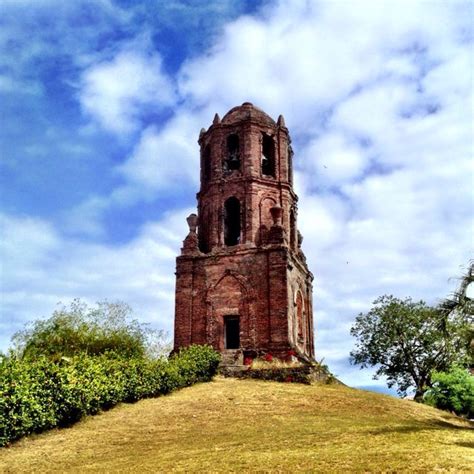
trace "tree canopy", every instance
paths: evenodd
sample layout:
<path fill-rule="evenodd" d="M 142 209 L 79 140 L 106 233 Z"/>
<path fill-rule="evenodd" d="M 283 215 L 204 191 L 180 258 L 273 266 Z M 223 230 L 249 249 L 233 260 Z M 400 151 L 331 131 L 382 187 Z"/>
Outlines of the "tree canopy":
<path fill-rule="evenodd" d="M 147 355 L 158 355 L 166 349 L 166 334 L 162 331 L 154 331 L 132 318 L 132 309 L 124 302 L 99 302 L 96 307 L 91 307 L 77 299 L 70 304 L 69 308 L 62 306 L 47 319 L 33 321 L 23 330 L 16 333 L 13 337 L 14 351 L 21 357 L 27 358 L 45 355 L 55 359 L 83 352 L 93 355 L 111 352 L 128 357 L 141 357 Z"/>
<path fill-rule="evenodd" d="M 403 300 L 391 296 L 385 295 L 376 299 L 370 312 L 358 314 L 350 333 L 357 338 L 355 349 L 351 353 L 351 362 L 366 367 L 376 365 L 377 369 L 374 378 L 386 376 L 389 387 L 397 385 L 399 394 L 406 395 L 408 389 L 415 387 L 415 399 L 420 399 L 426 389 L 432 385 L 431 374 L 434 370 L 441 371 L 446 370 L 454 363 L 465 364 L 468 358 L 468 351 L 466 341 L 466 332 L 469 325 L 464 318 L 455 312 L 449 312 L 426 305 L 424 301 L 413 301 L 410 297 Z"/>
<path fill-rule="evenodd" d="M 474 367 L 474 261 L 471 261 L 465 274 L 460 279 L 460 283 L 456 291 L 449 297 L 442 301 L 438 308 L 445 314 L 446 318 L 457 319 L 463 326 L 465 334 L 465 339 L 469 357 L 468 364 L 470 367 Z"/>

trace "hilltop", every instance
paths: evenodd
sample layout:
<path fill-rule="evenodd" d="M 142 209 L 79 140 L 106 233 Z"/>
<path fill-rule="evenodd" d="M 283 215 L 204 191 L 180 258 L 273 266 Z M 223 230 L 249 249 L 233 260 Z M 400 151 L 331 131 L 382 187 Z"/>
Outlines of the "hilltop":
<path fill-rule="evenodd" d="M 188 471 L 317 471 L 340 470 L 362 471 L 471 470 L 474 460 L 474 425 L 449 414 L 414 402 L 337 385 L 305 385 L 249 380 L 226 379 L 218 377 L 213 382 L 199 384 L 159 398 L 143 400 L 134 404 L 124 404 L 97 416 L 87 418 L 73 427 L 32 436 L 0 451 L 0 471 L 5 473 L 49 471 L 151 472 Z"/>

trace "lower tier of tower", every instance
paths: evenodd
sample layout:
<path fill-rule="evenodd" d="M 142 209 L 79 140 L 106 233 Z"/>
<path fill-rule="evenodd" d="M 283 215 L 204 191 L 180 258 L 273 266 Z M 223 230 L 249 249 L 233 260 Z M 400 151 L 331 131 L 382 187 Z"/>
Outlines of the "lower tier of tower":
<path fill-rule="evenodd" d="M 297 357 L 314 360 L 312 289 L 312 275 L 304 264 L 285 246 L 269 246 L 262 248 L 228 250 L 221 253 L 202 255 L 184 255 L 177 258 L 174 350 L 194 344 L 208 344 L 219 351 L 238 350 L 246 356 L 254 357 L 269 353 L 279 358 Z"/>

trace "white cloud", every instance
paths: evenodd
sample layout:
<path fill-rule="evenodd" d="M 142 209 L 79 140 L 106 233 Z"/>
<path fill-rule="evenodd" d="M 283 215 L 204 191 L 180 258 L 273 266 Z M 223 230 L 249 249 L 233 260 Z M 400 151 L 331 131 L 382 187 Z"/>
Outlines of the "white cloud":
<path fill-rule="evenodd" d="M 458 275 L 469 257 L 472 171 L 469 159 L 472 152 L 470 133 L 472 114 L 470 107 L 472 56 L 465 42 L 457 40 L 465 22 L 446 6 L 410 2 L 410 9 L 388 2 L 341 9 L 338 3 L 319 4 L 313 9 L 306 5 L 280 1 L 280 6 L 261 19 L 243 18 L 226 28 L 224 35 L 211 53 L 189 62 L 183 69 L 180 87 L 196 104 L 230 107 L 248 99 L 274 116 L 284 113 L 295 142 L 296 179 L 300 196 L 299 223 L 305 239 L 303 244 L 315 279 L 316 351 L 349 383 L 360 384 L 361 374 L 347 368 L 347 357 L 352 345 L 349 332 L 351 322 L 358 312 L 366 310 L 377 296 L 386 293 L 423 298 L 434 304 L 454 288 L 447 278 Z"/>
<path fill-rule="evenodd" d="M 162 70 L 162 57 L 157 53 L 147 55 L 137 51 L 125 49 L 118 53 L 111 61 L 100 62 L 89 67 L 83 74 L 82 80 L 83 84 L 80 93 L 81 106 L 105 128 L 118 134 L 134 131 L 139 127 L 144 115 L 152 113 L 158 113 L 167 107 L 174 106 L 176 98 L 174 88 L 171 80 Z"/>
<path fill-rule="evenodd" d="M 145 196 L 147 191 L 152 191 L 175 188 L 179 182 L 181 185 L 190 183 L 197 187 L 199 180 L 199 149 L 196 142 L 199 124 L 192 114 L 177 113 L 161 130 L 152 125 L 145 129 L 142 133 L 139 141 L 125 163 L 117 169 L 127 180 L 131 184 L 139 188 Z"/>
<path fill-rule="evenodd" d="M 65 213 L 63 220 L 65 228 L 70 232 L 75 233 L 79 233 L 91 236 L 100 237 L 105 235 L 105 231 L 102 220 L 103 212 L 112 205 L 111 199 L 97 196 L 91 196 L 77 206 Z"/>
<path fill-rule="evenodd" d="M 198 187 L 198 148 L 195 143 L 199 128 L 209 126 L 214 112 L 224 113 L 233 106 L 249 99 L 274 117 L 283 112 L 295 142 L 295 177 L 300 199 L 299 222 L 309 263 L 315 275 L 316 351 L 349 383 L 360 383 L 361 375 L 347 368 L 347 358 L 352 345 L 348 329 L 357 313 L 368 309 L 375 298 L 384 293 L 423 298 L 434 304 L 454 287 L 447 279 L 460 273 L 460 266 L 468 260 L 471 241 L 468 231 L 472 206 L 470 185 L 472 178 L 469 97 L 472 93 L 472 57 L 462 33 L 466 26 L 457 5 L 411 3 L 404 8 L 394 2 L 358 3 L 357 8 L 341 8 L 341 3 L 298 3 L 281 1 L 275 9 L 267 7 L 260 17 L 243 17 L 225 27 L 223 34 L 207 53 L 189 60 L 179 72 L 179 95 L 186 100 L 164 128 L 148 127 L 120 172 L 128 181 L 127 195 L 153 193 L 168 191 L 183 183 Z"/>
<path fill-rule="evenodd" d="M 11 335 L 29 321 L 50 315 L 59 301 L 66 303 L 77 297 L 91 304 L 104 299 L 124 301 L 131 305 L 140 321 L 152 323 L 154 327 L 172 331 L 174 309 L 175 259 L 187 231 L 185 218 L 191 210 L 185 209 L 165 216 L 159 222 L 149 222 L 143 225 L 135 239 L 123 245 L 111 245 L 88 243 L 62 237 L 57 232 L 48 222 L 38 219 L 1 216 L 3 239 L 0 256 L 2 263 L 1 279 L 3 292 L 1 310 L 0 348 L 6 348 Z"/>
<path fill-rule="evenodd" d="M 473 58 L 468 36 L 470 29 L 469 2 L 296 2 L 284 1 L 268 5 L 255 17 L 244 16 L 226 26 L 209 50 L 186 61 L 174 80 L 164 73 L 160 55 L 146 47 L 146 54 L 136 47 L 121 50 L 111 59 L 92 64 L 83 74 L 82 106 L 104 127 L 120 135 L 134 130 L 139 138 L 125 162 L 115 170 L 126 180 L 106 198 L 92 198 L 76 210 L 76 218 L 88 222 L 90 232 L 100 234 L 100 213 L 104 206 L 128 204 L 167 195 L 187 185 L 197 192 L 199 173 L 199 150 L 196 143 L 200 128 L 209 126 L 215 111 L 222 115 L 230 108 L 249 99 L 275 118 L 282 112 L 294 140 L 297 191 L 300 195 L 299 220 L 309 264 L 316 277 L 314 298 L 317 353 L 348 383 L 359 384 L 364 375 L 347 367 L 347 357 L 352 345 L 348 330 L 356 314 L 369 308 L 373 299 L 384 293 L 423 298 L 434 304 L 456 286 L 447 279 L 460 274 L 472 247 L 472 84 Z M 21 245 L 32 256 L 24 259 L 13 243 L 9 247 L 21 272 L 10 270 L 16 287 L 27 288 L 27 293 L 11 293 L 16 309 L 28 307 L 21 301 L 54 300 L 70 296 L 123 298 L 152 319 L 155 309 L 164 324 L 172 325 L 172 294 L 174 258 L 185 232 L 185 222 L 175 223 L 177 212 L 157 224 L 145 225 L 130 243 L 115 248 L 61 239 L 47 223 L 38 221 L 44 241 L 25 240 Z M 144 117 L 172 106 L 174 114 L 163 126 L 150 125 Z M 25 286 L 26 274 L 36 275 L 34 287 Z M 20 219 L 21 229 L 33 224 Z"/>
<path fill-rule="evenodd" d="M 347 181 L 353 180 L 360 176 L 369 162 L 369 157 L 367 154 L 367 150 L 363 150 L 359 144 L 340 133 L 329 132 L 313 140 L 302 150 L 299 159 L 301 164 L 310 174 L 316 174 L 320 177 L 320 181 L 319 185 L 341 185 Z"/>

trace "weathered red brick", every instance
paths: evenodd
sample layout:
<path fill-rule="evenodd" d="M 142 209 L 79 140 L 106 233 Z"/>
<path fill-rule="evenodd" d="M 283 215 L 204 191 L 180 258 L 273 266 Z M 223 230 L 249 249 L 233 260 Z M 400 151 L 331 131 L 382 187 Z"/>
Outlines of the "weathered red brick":
<path fill-rule="evenodd" d="M 301 237 L 297 229 L 297 197 L 292 188 L 292 178 L 290 138 L 282 116 L 276 121 L 248 102 L 232 109 L 220 120 L 217 114 L 208 130 L 202 130 L 199 139 L 201 150 L 201 188 L 197 196 L 198 203 L 197 232 L 195 215 L 189 217 L 190 231 L 184 242 L 176 267 L 175 349 L 192 344 L 210 344 L 220 352 L 226 349 L 225 317 L 239 317 L 239 347 L 244 355 L 254 356 L 266 352 L 278 357 L 286 357 L 292 351 L 305 358 L 314 358 L 312 302 L 312 276 L 300 247 Z M 229 340 L 234 336 L 230 331 Z"/>

